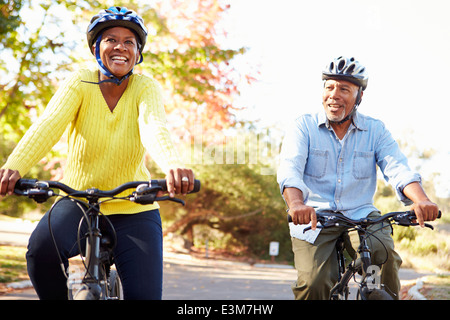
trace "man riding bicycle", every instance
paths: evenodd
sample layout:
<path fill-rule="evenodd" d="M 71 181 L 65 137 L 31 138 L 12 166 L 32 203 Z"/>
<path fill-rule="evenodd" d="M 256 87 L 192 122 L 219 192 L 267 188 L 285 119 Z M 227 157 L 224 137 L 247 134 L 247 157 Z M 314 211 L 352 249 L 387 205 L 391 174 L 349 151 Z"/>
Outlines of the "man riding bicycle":
<path fill-rule="evenodd" d="M 330 290 L 338 279 L 338 270 L 336 258 L 335 243 L 343 231 L 337 228 L 317 229 L 316 210 L 339 212 L 352 219 L 380 216 L 380 212 L 374 207 L 373 202 L 377 179 L 376 164 L 380 168 L 385 178 L 393 187 L 399 199 L 406 205 L 412 204 L 412 208 L 416 213 L 418 223 L 423 227 L 425 221 L 435 220 L 438 214 L 438 206 L 429 200 L 421 185 L 421 177 L 409 168 L 406 157 L 401 152 L 398 145 L 381 121 L 363 115 L 357 111 L 367 86 L 368 78 L 365 67 L 353 58 L 339 57 L 326 66 L 322 73 L 324 84 L 322 100 L 324 111 L 314 114 L 303 115 L 296 119 L 286 131 L 280 155 L 280 164 L 277 174 L 277 180 L 293 221 L 290 225 L 291 238 L 298 278 L 292 289 L 296 299 L 328 299 Z M 381 272 L 381 282 L 394 299 L 398 299 L 400 284 L 398 273 L 401 262 L 400 256 L 395 252 L 390 226 L 372 228 L 376 231 L 367 239 L 372 253 L 373 264 L 383 265 Z M 302 233 L 309 223 L 312 230 Z"/>
<path fill-rule="evenodd" d="M 74 72 L 56 92 L 42 116 L 30 128 L 14 150 L 0 171 L 0 196 L 13 193 L 16 182 L 46 155 L 68 128 L 68 153 L 63 182 L 74 189 L 83 190 L 93 187 L 104 190 L 112 189 L 124 182 L 150 180 L 151 176 L 145 165 L 145 154 L 147 150 L 166 175 L 167 188 L 171 198 L 176 193 L 186 194 L 194 189 L 194 175 L 191 169 L 187 169 L 180 162 L 167 128 L 161 90 L 158 83 L 151 77 L 133 73 L 134 66 L 142 62 L 142 53 L 147 37 L 147 31 L 143 21 L 135 12 L 123 7 L 112 7 L 101 11 L 93 17 L 87 31 L 88 46 L 98 62 L 98 69 L 90 70 L 84 69 Z M 109 217 L 117 234 L 117 246 L 114 253 L 115 261 L 123 286 L 125 299 L 162 299 L 162 238 L 161 221 L 157 204 L 143 206 L 126 200 L 115 200 L 101 205 L 100 210 Z M 61 271 L 56 251 L 49 233 L 47 213 L 40 222 L 30 238 L 27 255 L 27 264 L 29 275 L 40 299 L 67 299 L 66 277 Z M 82 216 L 82 212 L 75 202 L 63 198 L 54 205 L 51 224 L 66 270 L 69 258 L 79 254 L 76 244 L 78 224 Z"/>

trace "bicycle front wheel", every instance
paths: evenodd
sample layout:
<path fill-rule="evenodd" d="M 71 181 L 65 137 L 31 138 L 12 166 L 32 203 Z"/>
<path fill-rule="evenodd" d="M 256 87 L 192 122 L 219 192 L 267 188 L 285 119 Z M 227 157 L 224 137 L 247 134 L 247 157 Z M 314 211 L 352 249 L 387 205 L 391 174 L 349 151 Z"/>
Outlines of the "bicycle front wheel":
<path fill-rule="evenodd" d="M 382 289 L 373 289 L 371 290 L 359 290 L 358 293 L 358 300 L 393 300 L 392 296 Z"/>
<path fill-rule="evenodd" d="M 73 300 L 100 300 L 101 298 L 101 287 L 97 284 L 95 283 L 91 284 L 83 283 L 78 291 L 74 294 L 73 295 Z"/>
<path fill-rule="evenodd" d="M 108 281 L 108 299 L 115 300 L 123 300 L 123 290 L 121 281 L 119 276 L 116 270 L 111 270 L 110 273 Z"/>

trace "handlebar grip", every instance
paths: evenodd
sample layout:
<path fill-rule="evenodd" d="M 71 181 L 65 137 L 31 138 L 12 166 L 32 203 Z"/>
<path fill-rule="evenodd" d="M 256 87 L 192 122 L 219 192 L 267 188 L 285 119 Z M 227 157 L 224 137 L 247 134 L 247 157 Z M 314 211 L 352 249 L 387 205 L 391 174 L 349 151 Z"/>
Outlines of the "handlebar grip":
<path fill-rule="evenodd" d="M 153 180 L 158 186 L 162 188 L 162 191 L 167 191 L 167 184 L 165 179 L 160 179 L 162 180 Z M 201 183 L 200 180 L 195 179 L 194 182 L 194 187 L 193 191 L 189 192 L 190 193 L 194 193 L 199 192 L 201 187 Z"/>
<path fill-rule="evenodd" d="M 442 216 L 441 210 L 438 211 L 437 219 L 440 219 Z M 410 212 L 414 218 L 416 217 L 415 213 L 413 210 L 411 211 Z"/>
<path fill-rule="evenodd" d="M 167 186 L 166 181 L 165 179 L 161 179 L 159 180 L 152 180 L 152 183 L 156 183 L 160 188 L 161 186 L 162 191 L 167 191 Z"/>
<path fill-rule="evenodd" d="M 35 186 L 38 180 L 36 179 L 25 179 L 21 178 L 16 182 L 15 189 L 21 190 L 29 188 Z M 16 190 L 15 191 L 16 193 Z"/>
<path fill-rule="evenodd" d="M 195 179 L 194 182 L 194 188 L 192 192 L 191 193 L 199 192 L 201 187 L 201 183 L 200 180 Z"/>

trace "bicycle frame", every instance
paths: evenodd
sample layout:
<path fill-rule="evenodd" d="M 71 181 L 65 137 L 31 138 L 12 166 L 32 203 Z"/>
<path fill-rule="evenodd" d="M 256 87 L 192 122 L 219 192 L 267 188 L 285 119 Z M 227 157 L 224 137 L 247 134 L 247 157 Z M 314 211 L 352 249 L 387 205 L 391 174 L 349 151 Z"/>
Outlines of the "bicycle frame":
<path fill-rule="evenodd" d="M 330 291 L 330 300 L 341 300 L 341 298 L 348 299 L 349 289 L 348 285 L 350 281 L 357 273 L 363 276 L 363 280 L 360 285 L 359 295 L 363 290 L 367 276 L 367 271 L 371 263 L 371 257 L 370 250 L 367 243 L 365 230 L 358 230 L 358 234 L 360 242 L 358 249 L 359 258 L 352 260 L 347 267 L 345 264 L 344 252 L 345 248 L 343 239 L 341 237 L 336 244 L 338 264 L 339 264 L 339 274 L 337 283 Z"/>
<path fill-rule="evenodd" d="M 99 224 L 99 216 L 97 210 L 89 210 L 88 218 L 91 229 L 87 235 L 86 242 L 86 247 L 85 251 L 86 261 L 85 260 L 86 268 L 86 275 L 84 279 L 83 278 L 83 283 L 87 284 L 89 288 L 89 292 L 93 294 L 93 298 L 96 300 L 100 299 L 102 296 L 106 298 L 107 292 L 101 292 L 106 290 L 102 290 L 102 286 L 99 285 L 100 281 L 104 280 L 102 273 L 100 269 L 102 264 L 100 257 L 100 244 L 102 235 L 100 231 Z M 92 208 L 97 209 L 95 206 Z M 98 203 L 96 206 L 98 207 Z"/>
<path fill-rule="evenodd" d="M 120 296 L 110 296 L 111 286 L 115 284 L 108 283 L 109 270 L 113 262 L 110 252 L 115 244 L 115 241 L 111 244 L 108 239 L 102 233 L 100 226 L 99 203 L 96 201 L 89 201 L 89 207 L 84 213 L 84 217 L 80 223 L 86 219 L 88 226 L 88 231 L 86 234 L 86 244 L 83 263 L 85 267 L 85 273 L 81 283 L 86 286 L 84 291 L 80 290 L 76 292 L 69 292 L 69 298 L 77 300 L 111 300 L 120 299 Z M 79 251 L 82 252 L 81 247 L 79 247 Z M 79 237 L 77 242 L 80 243 Z M 117 291 L 116 294 L 121 295 Z"/>

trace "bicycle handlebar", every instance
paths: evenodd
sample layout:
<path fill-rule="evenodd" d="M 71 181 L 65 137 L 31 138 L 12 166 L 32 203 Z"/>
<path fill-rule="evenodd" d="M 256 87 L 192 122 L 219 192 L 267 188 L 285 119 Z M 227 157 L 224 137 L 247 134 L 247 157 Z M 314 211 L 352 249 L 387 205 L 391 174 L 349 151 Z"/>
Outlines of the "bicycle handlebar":
<path fill-rule="evenodd" d="M 157 191 L 167 191 L 167 184 L 165 179 L 146 181 L 134 181 L 125 183 L 111 190 L 100 190 L 96 188 L 91 188 L 84 191 L 76 190 L 60 182 L 54 181 L 42 181 L 35 179 L 19 179 L 15 186 L 14 194 L 25 196 L 33 199 L 37 202 L 45 202 L 49 198 L 57 195 L 52 189 L 58 189 L 64 192 L 69 196 L 90 199 L 111 198 L 129 189 L 136 189 L 129 197 L 128 200 L 143 204 L 150 204 L 156 201 L 172 200 L 178 202 L 185 203 L 182 201 L 176 201 L 180 199 L 165 197 L 156 197 Z M 194 180 L 194 189 L 189 193 L 199 192 L 201 184 L 199 180 Z"/>
<path fill-rule="evenodd" d="M 414 226 L 419 224 L 414 222 L 413 222 L 416 218 L 414 211 L 391 212 L 381 216 L 381 217 L 375 219 L 365 218 L 354 220 L 347 217 L 340 213 L 330 212 L 316 212 L 317 220 L 321 225 L 316 228 L 327 228 L 335 226 L 339 226 L 341 222 L 348 225 L 353 226 L 361 226 L 365 228 L 371 225 L 376 224 L 391 219 L 395 221 L 397 225 L 406 226 Z M 433 230 L 434 229 L 432 225 L 425 223 L 425 226 Z M 288 222 L 292 222 L 292 217 L 288 214 L 287 216 Z M 304 228 L 304 233 L 312 228 L 311 227 Z M 441 218 L 441 211 L 439 211 L 437 219 Z"/>

